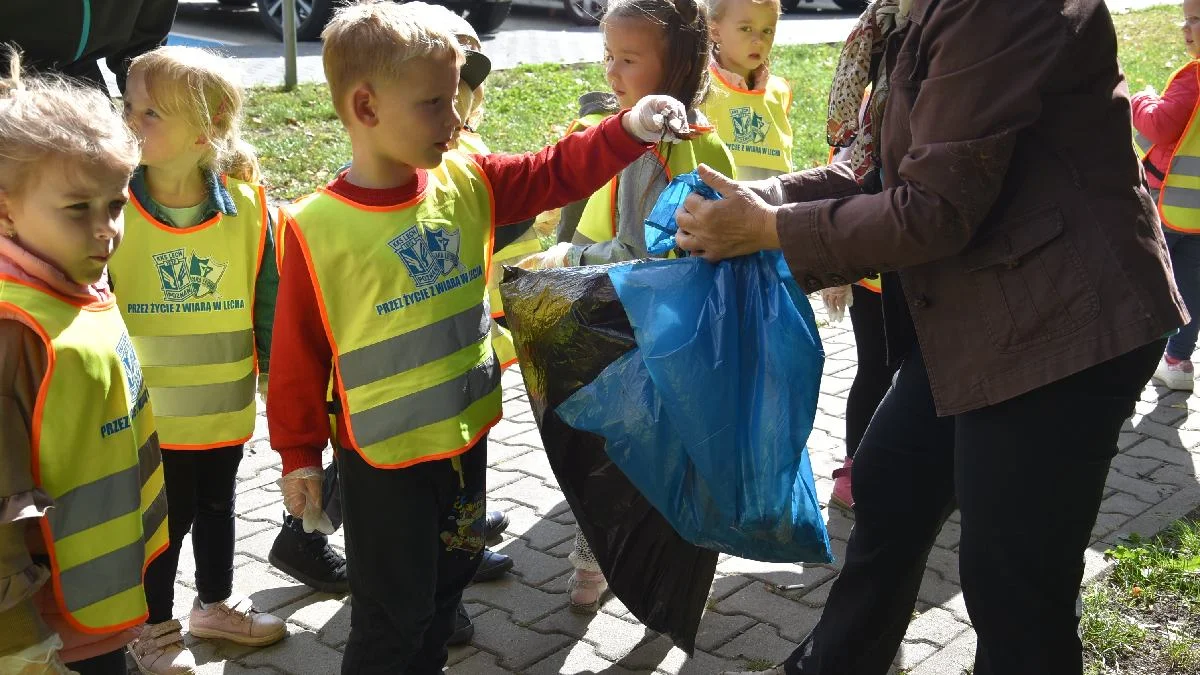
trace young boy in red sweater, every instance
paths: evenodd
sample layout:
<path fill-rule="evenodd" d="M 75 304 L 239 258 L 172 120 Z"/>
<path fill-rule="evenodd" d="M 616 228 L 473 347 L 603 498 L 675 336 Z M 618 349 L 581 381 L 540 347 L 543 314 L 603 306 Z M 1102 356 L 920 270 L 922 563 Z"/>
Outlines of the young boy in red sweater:
<path fill-rule="evenodd" d="M 282 456 L 284 505 L 294 517 L 319 510 L 321 495 L 320 452 L 327 442 L 327 390 L 332 374 L 336 456 L 342 489 L 352 607 L 351 631 L 342 666 L 342 673 L 437 673 L 443 667 L 461 593 L 474 574 L 482 547 L 487 431 L 501 418 L 500 370 L 489 340 L 490 315 L 485 285 L 494 226 L 520 221 L 590 195 L 685 119 L 683 106 L 669 97 L 648 96 L 625 113 L 537 153 L 516 156 L 445 154 L 460 121 L 453 108 L 463 55 L 456 41 L 415 4 L 355 4 L 339 11 L 324 32 L 323 63 L 334 106 L 351 140 L 352 166 L 322 189 L 282 210 L 283 245 L 268 415 L 272 444 Z"/>

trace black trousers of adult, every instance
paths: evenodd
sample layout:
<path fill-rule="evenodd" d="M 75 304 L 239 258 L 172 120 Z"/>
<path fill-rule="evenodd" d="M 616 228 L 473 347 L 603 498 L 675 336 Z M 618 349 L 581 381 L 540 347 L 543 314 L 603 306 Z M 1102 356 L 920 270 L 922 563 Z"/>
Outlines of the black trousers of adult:
<path fill-rule="evenodd" d="M 87 659 L 64 664 L 67 668 L 81 675 L 126 675 L 128 671 L 126 659 L 126 648 L 122 648 Z"/>
<path fill-rule="evenodd" d="M 1082 673 L 1082 648 L 1078 633 L 1077 599 L 1083 571 L 1083 553 L 1089 543 L 1119 433 L 1162 353 L 1161 340 L 1013 399 L 956 416 L 936 417 L 924 362 L 918 351 L 904 361 L 856 452 L 852 473 L 855 519 L 841 573 L 835 581 L 819 623 L 784 664 L 788 675 L 885 675 L 895 656 L 911 617 L 931 546 L 955 504 L 962 510 L 959 570 L 965 601 L 978 638 L 974 675 L 1077 675 Z"/>
<path fill-rule="evenodd" d="M 846 414 L 846 457 L 853 457 L 873 415 L 891 384 L 896 368 L 889 365 L 885 337 L 882 295 L 855 284 L 852 288 L 853 302 L 849 310 L 857 352 L 857 370 L 847 397 Z"/>
<path fill-rule="evenodd" d="M 191 529 L 192 545 L 196 564 L 195 582 L 200 602 L 221 602 L 231 596 L 233 583 L 234 533 L 236 475 L 243 455 L 243 446 L 239 445 L 196 451 L 162 450 L 162 462 L 167 499 L 169 547 L 147 567 L 144 584 L 149 613 L 148 623 L 158 623 L 170 620 L 173 614 L 174 589 L 182 540 Z"/>
<path fill-rule="evenodd" d="M 351 598 L 351 628 L 340 671 L 347 675 L 429 675 L 441 672 L 447 658 L 447 642 L 454 630 L 456 610 L 463 591 L 476 573 L 483 543 L 486 453 L 486 436 L 457 458 L 424 462 L 400 469 L 373 468 L 355 451 L 347 449 L 336 452 L 341 489 Z"/>

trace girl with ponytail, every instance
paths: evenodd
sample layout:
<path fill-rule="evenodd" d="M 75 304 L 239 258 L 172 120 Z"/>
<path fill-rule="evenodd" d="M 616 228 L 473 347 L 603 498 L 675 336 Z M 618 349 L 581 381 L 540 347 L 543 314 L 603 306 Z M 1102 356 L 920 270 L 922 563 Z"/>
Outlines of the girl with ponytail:
<path fill-rule="evenodd" d="M 236 69 L 223 58 L 198 48 L 163 47 L 136 58 L 130 67 L 125 100 L 126 121 L 142 141 L 142 160 L 132 179 L 125 216 L 128 245 L 111 262 L 112 284 L 143 367 L 151 405 L 164 420 L 158 427 L 167 496 L 169 548 L 145 570 L 145 591 L 150 617 L 130 649 L 142 673 L 193 673 L 196 663 L 182 640 L 180 623 L 173 616 L 175 582 L 182 539 L 191 530 L 197 594 L 189 618 L 189 632 L 200 638 L 223 638 L 242 645 L 264 646 L 282 639 L 287 632 L 282 619 L 256 611 L 249 599 L 233 596 L 234 488 L 243 448 L 255 429 L 255 389 L 265 392 L 278 279 L 270 219 L 254 150 L 240 136 L 244 91 L 229 75 Z"/>

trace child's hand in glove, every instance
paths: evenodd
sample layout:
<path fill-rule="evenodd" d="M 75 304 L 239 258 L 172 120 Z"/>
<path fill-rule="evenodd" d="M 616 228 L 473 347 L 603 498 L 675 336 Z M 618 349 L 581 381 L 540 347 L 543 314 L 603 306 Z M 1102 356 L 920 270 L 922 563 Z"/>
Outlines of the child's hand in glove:
<path fill-rule="evenodd" d="M 568 266 L 568 259 L 572 244 L 568 242 L 560 242 L 545 251 L 528 256 L 517 263 L 516 267 L 527 270 L 540 270 Z"/>
<path fill-rule="evenodd" d="M 686 110 L 679 101 L 669 96 L 651 94 L 640 99 L 622 118 L 622 126 L 628 133 L 644 143 L 657 143 L 663 141 L 676 143 L 689 133 Z"/>
<path fill-rule="evenodd" d="M 821 290 L 821 296 L 829 318 L 832 323 L 839 323 L 843 320 L 846 310 L 852 306 L 853 302 L 852 287 L 848 285 L 831 288 Z"/>
<path fill-rule="evenodd" d="M 283 476 L 278 482 L 283 495 L 285 510 L 294 517 L 301 518 L 304 531 L 310 533 L 316 530 L 328 535 L 334 532 L 332 523 L 322 509 L 323 473 L 319 467 L 310 466 L 296 469 Z"/>

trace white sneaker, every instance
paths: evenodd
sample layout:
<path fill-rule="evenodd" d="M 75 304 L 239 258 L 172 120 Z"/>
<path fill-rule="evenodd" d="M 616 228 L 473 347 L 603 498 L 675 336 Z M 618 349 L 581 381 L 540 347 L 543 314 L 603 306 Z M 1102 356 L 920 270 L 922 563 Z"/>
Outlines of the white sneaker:
<path fill-rule="evenodd" d="M 140 672 L 146 675 L 193 675 L 196 671 L 196 663 L 192 654 L 184 645 L 179 621 L 173 620 L 156 624 L 147 624 L 143 626 L 140 636 L 129 645 L 129 650 Z"/>
<path fill-rule="evenodd" d="M 1165 355 L 1153 375 L 1152 378 L 1168 388 L 1177 391 L 1194 391 L 1194 368 L 1191 360 L 1183 360 L 1173 364 L 1167 363 Z"/>
<path fill-rule="evenodd" d="M 275 616 L 255 610 L 249 598 L 231 599 L 204 608 L 197 597 L 189 617 L 189 633 L 202 638 L 222 638 L 241 645 L 261 647 L 272 644 L 282 639 L 287 633 L 285 621 Z"/>

